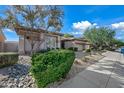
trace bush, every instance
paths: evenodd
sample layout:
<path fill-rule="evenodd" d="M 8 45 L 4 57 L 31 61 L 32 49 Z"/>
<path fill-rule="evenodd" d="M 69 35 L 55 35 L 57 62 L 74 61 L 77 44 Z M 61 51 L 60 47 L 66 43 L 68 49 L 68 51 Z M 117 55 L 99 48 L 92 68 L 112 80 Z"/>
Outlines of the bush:
<path fill-rule="evenodd" d="M 77 51 L 79 49 L 75 47 L 74 46 L 74 51 Z"/>
<path fill-rule="evenodd" d="M 72 50 L 73 52 L 73 47 L 69 47 L 68 50 Z"/>
<path fill-rule="evenodd" d="M 91 52 L 91 49 L 86 49 L 86 52 Z"/>
<path fill-rule="evenodd" d="M 12 65 L 16 63 L 17 63 L 18 59 L 18 54 L 16 53 L 0 53 L 0 68 L 7 66 Z"/>
<path fill-rule="evenodd" d="M 106 49 L 110 51 L 115 51 L 115 49 L 111 48 Z"/>
<path fill-rule="evenodd" d="M 43 54 L 37 55 L 35 57 L 35 54 L 32 58 L 32 63 L 31 72 L 34 77 L 36 81 L 37 86 L 40 87 L 45 87 L 49 84 L 59 80 L 64 77 L 66 76 L 66 75 L 69 71 L 74 61 L 75 57 L 75 55 L 73 51 L 67 50 L 63 50 L 59 49 L 61 50 L 53 50 L 46 53 L 41 53 Z"/>
<path fill-rule="evenodd" d="M 75 47 L 71 47 L 69 48 L 68 49 L 68 50 L 77 51 L 79 49 Z"/>
<path fill-rule="evenodd" d="M 38 53 L 44 53 L 49 51 L 47 50 L 43 49 L 37 52 Z"/>

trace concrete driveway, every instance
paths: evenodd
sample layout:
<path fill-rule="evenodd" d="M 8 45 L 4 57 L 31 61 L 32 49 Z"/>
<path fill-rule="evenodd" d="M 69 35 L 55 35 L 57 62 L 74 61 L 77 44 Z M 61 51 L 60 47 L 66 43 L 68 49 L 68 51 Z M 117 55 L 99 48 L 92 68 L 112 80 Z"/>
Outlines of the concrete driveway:
<path fill-rule="evenodd" d="M 112 52 L 108 51 L 109 52 L 104 53 L 105 57 L 98 62 L 88 67 L 88 68 L 81 72 L 73 78 L 65 82 L 64 82 L 59 86 L 57 87 L 62 88 L 120 88 L 124 87 L 124 56 L 121 54 L 116 52 Z"/>

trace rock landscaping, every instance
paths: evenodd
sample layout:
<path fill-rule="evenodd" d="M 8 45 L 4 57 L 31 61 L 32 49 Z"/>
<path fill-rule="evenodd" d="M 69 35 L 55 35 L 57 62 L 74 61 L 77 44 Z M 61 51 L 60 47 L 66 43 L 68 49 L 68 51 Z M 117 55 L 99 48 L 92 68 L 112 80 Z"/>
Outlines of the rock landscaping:
<path fill-rule="evenodd" d="M 30 64 L 31 60 L 30 62 L 31 58 L 28 56 L 19 56 L 19 59 L 18 64 L 16 64 L 12 66 L 7 67 L 0 69 L 0 88 L 3 88 L 1 87 L 6 88 L 30 88 L 28 87 L 32 88 L 36 87 L 34 82 L 35 82 L 32 78 L 32 77 L 29 72 L 29 69 L 31 65 Z"/>

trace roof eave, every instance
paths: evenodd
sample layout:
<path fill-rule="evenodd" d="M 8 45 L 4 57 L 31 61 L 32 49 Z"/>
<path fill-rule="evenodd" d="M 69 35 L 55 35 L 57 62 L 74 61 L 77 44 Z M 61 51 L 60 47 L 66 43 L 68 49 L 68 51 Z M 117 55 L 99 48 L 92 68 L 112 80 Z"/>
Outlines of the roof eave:
<path fill-rule="evenodd" d="M 16 32 L 19 36 L 19 31 L 22 30 L 31 30 L 37 33 L 47 33 L 52 35 L 56 35 L 63 36 L 65 34 L 60 33 L 47 31 L 42 29 L 33 29 L 21 27 L 16 27 L 15 30 L 16 28 Z"/>

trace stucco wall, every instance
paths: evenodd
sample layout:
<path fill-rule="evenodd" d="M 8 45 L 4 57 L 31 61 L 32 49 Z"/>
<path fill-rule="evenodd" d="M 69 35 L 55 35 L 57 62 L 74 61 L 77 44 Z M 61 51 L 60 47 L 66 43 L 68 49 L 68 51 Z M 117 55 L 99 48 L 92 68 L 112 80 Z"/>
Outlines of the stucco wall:
<path fill-rule="evenodd" d="M 57 43 L 58 41 L 57 47 L 60 48 L 61 48 L 61 36 L 58 36 L 58 40 Z"/>
<path fill-rule="evenodd" d="M 9 42 L 5 42 L 4 45 L 4 51 L 7 52 L 18 52 L 18 42 L 8 41 Z"/>
<path fill-rule="evenodd" d="M 84 44 L 76 44 L 75 41 L 65 41 L 64 43 L 64 47 L 67 48 L 74 47 L 78 48 L 79 52 L 80 50 L 89 49 L 90 47 L 90 45 Z"/>
<path fill-rule="evenodd" d="M 25 53 L 24 48 L 24 37 L 19 37 L 19 49 L 18 50 L 19 54 L 24 54 Z"/>
<path fill-rule="evenodd" d="M 3 52 L 4 50 L 4 42 L 0 42 L 0 52 Z"/>
<path fill-rule="evenodd" d="M 67 48 L 74 47 L 74 45 L 72 41 L 65 41 L 64 43 L 64 47 Z"/>
<path fill-rule="evenodd" d="M 60 40 L 61 40 L 59 36 L 48 35 L 43 33 L 40 35 L 40 41 L 33 41 L 34 43 L 33 47 L 33 51 L 39 51 L 44 49 L 51 48 L 51 49 L 54 48 L 60 48 L 60 43 L 61 45 Z M 26 54 L 30 53 L 32 48 L 31 47 L 31 40 L 30 39 L 26 39 L 26 36 L 24 40 L 24 38 L 23 35 L 19 40 L 19 53 L 22 54 Z"/>
<path fill-rule="evenodd" d="M 73 41 L 65 41 L 64 46 L 66 48 L 75 47 L 79 49 L 77 50 L 83 50 L 83 45 L 73 43 L 75 42 Z"/>
<path fill-rule="evenodd" d="M 90 49 L 90 45 L 85 45 L 85 49 Z"/>
<path fill-rule="evenodd" d="M 51 36 L 46 36 L 45 40 L 46 46 L 46 48 L 50 48 L 50 49 L 58 47 L 57 42 L 57 37 Z"/>
<path fill-rule="evenodd" d="M 78 48 L 79 51 L 83 50 L 83 45 L 77 44 L 76 43 L 74 47 Z"/>

